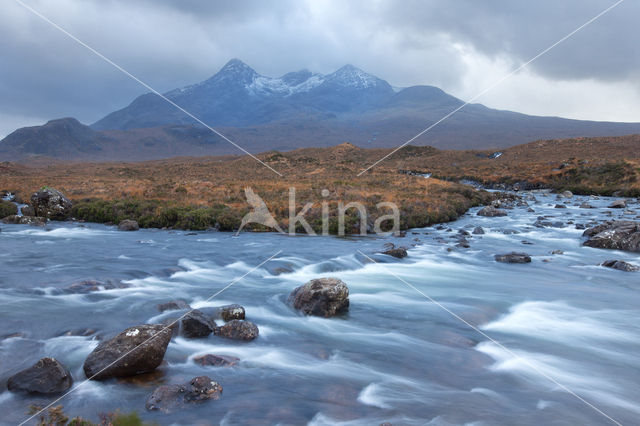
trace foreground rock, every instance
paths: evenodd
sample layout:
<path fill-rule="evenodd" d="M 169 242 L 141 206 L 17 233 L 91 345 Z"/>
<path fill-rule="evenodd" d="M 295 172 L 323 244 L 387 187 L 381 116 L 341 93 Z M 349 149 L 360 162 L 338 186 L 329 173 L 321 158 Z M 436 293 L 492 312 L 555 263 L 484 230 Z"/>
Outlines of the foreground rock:
<path fill-rule="evenodd" d="M 640 222 L 628 221 L 609 221 L 602 224 L 588 229 L 582 234 L 589 239 L 582 244 L 586 246 L 597 248 L 613 249 L 636 252 L 640 252 Z"/>
<path fill-rule="evenodd" d="M 61 393 L 71 388 L 73 381 L 70 373 L 67 368 L 54 358 L 47 357 L 41 359 L 34 365 L 10 377 L 7 382 L 7 386 L 10 391 L 46 395 L 56 394 Z"/>
<path fill-rule="evenodd" d="M 189 312 L 181 319 L 181 334 L 186 337 L 191 338 L 207 337 L 213 332 L 216 326 L 215 322 L 208 317 L 202 312 L 196 309 Z"/>
<path fill-rule="evenodd" d="M 59 191 L 53 188 L 43 188 L 43 189 L 35 193 L 31 196 L 31 205 L 33 208 L 36 216 L 47 218 L 53 220 L 64 220 L 70 216 L 71 214 L 72 203 Z"/>
<path fill-rule="evenodd" d="M 193 359 L 195 363 L 204 366 L 229 367 L 236 365 L 240 360 L 239 358 L 231 356 L 218 355 L 210 354 L 206 354 Z"/>
<path fill-rule="evenodd" d="M 499 209 L 493 206 L 487 206 L 483 208 L 476 214 L 479 216 L 492 217 L 496 217 L 507 216 L 507 212 L 505 210 Z"/>
<path fill-rule="evenodd" d="M 312 280 L 292 291 L 287 301 L 295 308 L 308 315 L 327 317 L 331 317 L 348 310 L 349 304 L 349 291 L 347 285 L 342 281 L 336 278 L 323 278 Z"/>
<path fill-rule="evenodd" d="M 145 406 L 147 410 L 159 410 L 167 413 L 191 403 L 200 403 L 211 400 L 216 400 L 220 398 L 223 390 L 221 385 L 206 376 L 199 376 L 194 378 L 188 383 L 180 385 L 164 385 L 157 388 L 148 399 Z"/>
<path fill-rule="evenodd" d="M 249 321 L 241 320 L 233 320 L 220 327 L 216 327 L 213 334 L 223 337 L 236 340 L 243 340 L 248 341 L 257 338 L 259 334 L 259 329 L 255 324 Z"/>
<path fill-rule="evenodd" d="M 495 255 L 494 257 L 497 262 L 508 263 L 531 263 L 531 258 L 528 254 L 524 253 L 520 253 L 512 252 L 513 253 Z"/>
<path fill-rule="evenodd" d="M 634 265 L 624 261 L 616 260 L 608 260 L 604 262 L 603 261 L 602 266 L 619 270 L 628 272 L 632 272 L 639 271 L 640 267 Z"/>
<path fill-rule="evenodd" d="M 101 343 L 90 353 L 85 362 L 83 368 L 86 376 L 93 379 L 102 380 L 114 377 L 124 377 L 152 371 L 161 364 L 172 334 L 171 330 L 162 325 L 152 325 L 146 324 L 128 328 L 115 337 Z"/>
<path fill-rule="evenodd" d="M 10 215 L 2 219 L 2 222 L 6 224 L 25 224 L 37 226 L 46 226 L 46 218 L 43 217 L 27 216 Z"/>
<path fill-rule="evenodd" d="M 245 320 L 245 309 L 240 305 L 236 304 L 227 305 L 223 306 L 217 308 L 216 314 L 226 322 L 233 320 Z"/>
<path fill-rule="evenodd" d="M 123 231 L 138 231 L 139 229 L 139 225 L 137 221 L 128 219 L 121 221 L 118 225 L 118 230 Z"/>

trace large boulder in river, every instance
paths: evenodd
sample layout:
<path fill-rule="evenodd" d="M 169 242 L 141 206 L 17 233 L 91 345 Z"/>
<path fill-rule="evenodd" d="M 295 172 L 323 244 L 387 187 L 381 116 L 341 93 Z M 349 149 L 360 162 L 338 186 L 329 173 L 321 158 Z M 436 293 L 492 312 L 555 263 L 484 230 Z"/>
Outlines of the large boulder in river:
<path fill-rule="evenodd" d="M 236 340 L 243 340 L 248 341 L 257 338 L 259 334 L 259 329 L 255 324 L 249 321 L 241 320 L 231 320 L 222 326 L 214 328 L 214 334 L 223 337 Z"/>
<path fill-rule="evenodd" d="M 216 326 L 215 322 L 208 317 L 202 312 L 196 309 L 195 309 L 185 314 L 181 321 L 181 334 L 186 337 L 191 338 L 207 337 L 212 333 Z"/>
<path fill-rule="evenodd" d="M 67 368 L 54 358 L 47 357 L 41 359 L 34 365 L 17 373 L 9 378 L 7 382 L 7 386 L 10 391 L 46 395 L 62 393 L 70 388 L 73 382 L 70 372 Z"/>
<path fill-rule="evenodd" d="M 636 252 L 640 252 L 640 222 L 628 221 L 608 221 L 600 225 L 588 229 L 582 234 L 589 239 L 582 244 L 589 247 L 622 250 Z"/>
<path fill-rule="evenodd" d="M 524 253 L 520 253 L 512 252 L 513 253 L 495 255 L 494 257 L 497 262 L 508 263 L 531 263 L 531 258 L 528 254 Z"/>
<path fill-rule="evenodd" d="M 604 262 L 603 261 L 602 266 L 619 270 L 627 272 L 635 272 L 640 270 L 640 267 L 637 266 L 624 261 L 618 260 L 608 260 Z"/>
<path fill-rule="evenodd" d="M 137 221 L 128 219 L 126 219 L 121 221 L 118 225 L 118 230 L 123 231 L 138 231 L 139 229 L 139 225 Z"/>
<path fill-rule="evenodd" d="M 327 317 L 334 316 L 348 309 L 349 305 L 349 291 L 347 285 L 339 279 L 335 278 L 323 278 L 312 280 L 292 291 L 287 301 L 295 308 L 308 315 Z"/>
<path fill-rule="evenodd" d="M 55 189 L 45 187 L 31 196 L 31 205 L 33 208 L 36 216 L 43 217 L 54 220 L 63 220 L 69 217 L 71 213 L 72 203 L 59 191 Z"/>
<path fill-rule="evenodd" d="M 492 217 L 496 217 L 507 216 L 507 212 L 505 210 L 499 209 L 493 206 L 487 206 L 478 211 L 477 215 L 479 216 Z"/>
<path fill-rule="evenodd" d="M 223 390 L 222 386 L 207 376 L 199 376 L 194 378 L 188 383 L 180 385 L 163 385 L 157 388 L 147 400 L 145 405 L 148 411 L 158 410 L 167 413 L 180 408 L 190 403 L 200 403 L 211 400 L 216 400 L 220 398 Z"/>
<path fill-rule="evenodd" d="M 162 325 L 154 324 L 155 325 L 146 324 L 128 328 L 113 338 L 99 344 L 88 356 L 83 366 L 85 374 L 88 378 L 100 380 L 116 377 L 125 377 L 152 371 L 160 365 L 172 336 L 171 330 Z"/>

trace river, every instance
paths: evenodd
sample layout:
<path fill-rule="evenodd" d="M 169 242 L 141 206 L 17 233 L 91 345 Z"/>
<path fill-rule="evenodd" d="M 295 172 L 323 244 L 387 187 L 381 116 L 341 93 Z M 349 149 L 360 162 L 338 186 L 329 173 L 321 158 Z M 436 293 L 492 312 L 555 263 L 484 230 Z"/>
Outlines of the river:
<path fill-rule="evenodd" d="M 81 365 L 103 336 L 110 336 L 132 325 L 165 320 L 171 313 L 160 314 L 156 305 L 180 297 L 198 309 L 237 302 L 245 307 L 248 319 L 259 325 L 260 337 L 246 344 L 213 336 L 203 339 L 176 338 L 170 343 L 159 378 L 145 384 L 119 381 L 87 382 L 59 402 L 68 414 L 85 416 L 97 422 L 99 412 L 135 410 L 146 420 L 164 424 L 376 425 L 386 421 L 396 425 L 544 425 L 615 424 L 608 417 L 623 424 L 637 424 L 640 414 L 640 272 L 623 272 L 599 266 L 604 260 L 619 259 L 640 265 L 640 254 L 582 247 L 580 224 L 614 218 L 638 219 L 640 205 L 630 205 L 636 216 L 606 207 L 612 200 L 573 196 L 565 209 L 555 208 L 556 194 L 534 193 L 539 202 L 510 210 L 508 217 L 478 217 L 476 208 L 452 224 L 408 231 L 405 237 L 292 237 L 269 233 L 249 233 L 193 232 L 144 229 L 137 232 L 120 232 L 114 227 L 95 224 L 51 223 L 45 228 L 4 224 L 0 233 L 0 367 L 2 424 L 16 424 L 26 418 L 29 404 L 47 405 L 52 399 L 11 394 L 4 385 L 8 377 L 45 356 L 55 356 L 71 370 L 76 386 L 85 380 Z M 286 305 L 286 297 L 295 288 L 312 278 L 338 276 L 349 285 L 351 306 L 348 315 L 336 318 L 303 317 Z M 145 411 L 145 400 L 159 383 L 182 383 L 197 375 L 209 375 L 224 387 L 222 398 L 167 414 Z M 127 287 L 86 294 L 70 294 L 60 290 L 75 282 L 88 279 L 123 282 Z M 236 356 L 241 363 L 228 369 L 195 365 L 193 357 L 208 353 Z M 533 256 L 530 264 L 495 263 L 493 255 L 521 250 Z M 408 258 L 399 260 L 379 253 L 387 241 L 410 248 Z M 454 235 L 481 225 L 486 234 L 468 236 L 470 248 L 455 247 Z M 562 228 L 532 226 L 540 215 L 565 224 Z M 248 272 L 246 276 L 210 301 L 205 299 Z M 587 199 L 596 208 L 582 209 L 577 206 Z M 254 267 L 280 251 L 273 260 L 252 271 Z"/>

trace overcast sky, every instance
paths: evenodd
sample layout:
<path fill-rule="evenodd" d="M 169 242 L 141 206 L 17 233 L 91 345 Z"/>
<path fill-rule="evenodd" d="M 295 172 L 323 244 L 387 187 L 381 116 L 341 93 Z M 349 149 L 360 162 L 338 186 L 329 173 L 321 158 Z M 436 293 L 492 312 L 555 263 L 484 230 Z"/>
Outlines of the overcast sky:
<path fill-rule="evenodd" d="M 349 62 L 397 86 L 432 84 L 466 101 L 616 2 L 613 0 L 456 0 L 322 0 L 242 1 L 224 2 L 185 0 L 22 0 L 53 21 L 161 92 L 206 79 L 233 57 L 243 60 L 263 75 L 274 76 L 305 68 L 326 74 Z M 639 0 L 627 0 L 476 101 L 491 107 L 541 115 L 557 115 L 571 118 L 622 121 L 640 121 L 640 45 L 638 33 Z M 41 124 L 52 118 L 71 116 L 90 124 L 108 113 L 122 107 L 147 90 L 12 0 L 5 0 L 0 15 L 0 138 L 21 126 Z"/>

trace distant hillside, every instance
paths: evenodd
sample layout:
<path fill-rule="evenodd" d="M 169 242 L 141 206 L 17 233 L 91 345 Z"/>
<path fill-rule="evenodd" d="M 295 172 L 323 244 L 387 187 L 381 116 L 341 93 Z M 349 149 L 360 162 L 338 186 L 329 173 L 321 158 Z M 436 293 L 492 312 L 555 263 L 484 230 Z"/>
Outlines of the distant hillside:
<path fill-rule="evenodd" d="M 360 147 L 371 148 L 398 146 L 461 105 L 462 101 L 433 86 L 416 86 L 395 90 L 385 81 L 348 64 L 333 73 L 324 75 L 305 70 L 288 73 L 276 79 L 260 75 L 240 60 L 230 60 L 216 75 L 202 82 L 167 92 L 165 96 L 229 137 L 250 152 L 256 153 L 274 149 L 284 151 L 304 147 L 326 147 L 348 141 Z M 153 93 L 137 97 L 129 106 L 110 114 L 88 127 L 72 119 L 54 120 L 42 126 L 19 129 L 0 141 L 0 159 L 17 160 L 37 156 L 86 160 L 151 160 L 181 155 L 188 156 L 240 154 L 239 150 L 205 128 L 195 124 L 192 119 Z M 596 136 L 613 136 L 640 133 L 640 123 L 618 123 L 572 120 L 555 117 L 542 117 L 492 109 L 479 104 L 468 105 L 417 140 L 412 144 L 454 149 L 477 149 L 504 148 L 533 140 Z"/>

